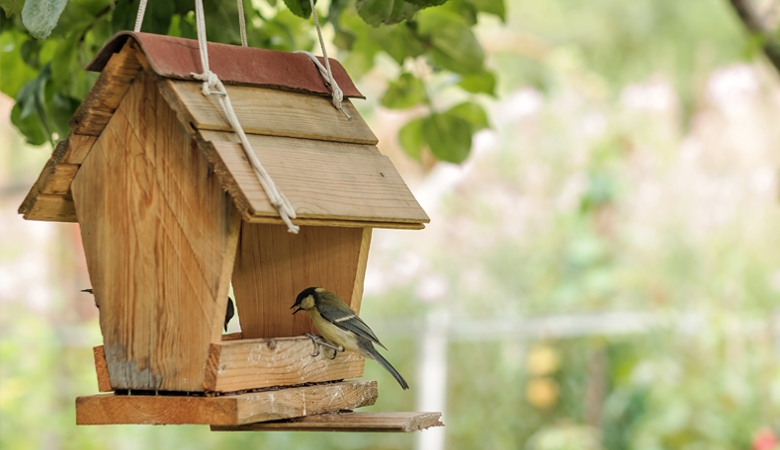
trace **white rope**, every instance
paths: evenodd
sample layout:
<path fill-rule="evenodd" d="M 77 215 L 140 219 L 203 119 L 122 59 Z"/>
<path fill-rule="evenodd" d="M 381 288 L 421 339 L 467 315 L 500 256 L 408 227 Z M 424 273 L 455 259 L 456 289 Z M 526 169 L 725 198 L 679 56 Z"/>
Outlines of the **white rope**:
<path fill-rule="evenodd" d="M 142 0 L 140 1 L 134 28 L 134 32 L 140 32 L 145 13 L 146 8 L 148 0 Z"/>
<path fill-rule="evenodd" d="M 314 55 L 306 51 L 298 51 L 294 52 L 304 54 L 310 58 L 315 64 L 326 83 L 330 86 L 332 95 L 332 104 L 338 109 L 350 120 L 353 119 L 342 106 L 343 97 L 343 93 L 333 76 L 322 33 L 315 7 L 314 0 L 309 0 L 316 29 L 321 49 L 325 63 L 325 68 Z"/>
<path fill-rule="evenodd" d="M 261 185 L 268 196 L 271 203 L 278 212 L 283 221 L 287 224 L 289 232 L 295 233 L 299 232 L 299 227 L 293 224 L 291 220 L 296 218 L 296 213 L 290 202 L 277 187 L 257 157 L 235 113 L 224 85 L 214 73 L 210 71 L 209 67 L 204 14 L 202 0 L 195 0 L 196 6 L 196 21 L 203 74 L 190 74 L 196 79 L 203 81 L 202 93 L 207 96 L 215 94 L 229 122 L 237 134 L 242 144 L 245 154 L 251 163 Z"/>
<path fill-rule="evenodd" d="M 243 5 L 243 0 L 237 0 L 237 5 L 239 17 L 239 23 L 242 46 L 247 47 L 247 42 L 246 27 L 244 10 Z"/>

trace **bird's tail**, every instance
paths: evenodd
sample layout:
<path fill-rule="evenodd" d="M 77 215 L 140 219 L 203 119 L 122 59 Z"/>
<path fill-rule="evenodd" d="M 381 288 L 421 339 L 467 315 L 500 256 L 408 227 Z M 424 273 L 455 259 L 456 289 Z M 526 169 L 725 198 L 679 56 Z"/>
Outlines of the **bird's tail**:
<path fill-rule="evenodd" d="M 367 355 L 366 355 L 375 360 L 395 378 L 400 385 L 404 390 L 409 389 L 409 387 L 406 381 L 400 374 L 374 347 L 372 343 L 368 342 L 361 346 L 362 348 Z"/>

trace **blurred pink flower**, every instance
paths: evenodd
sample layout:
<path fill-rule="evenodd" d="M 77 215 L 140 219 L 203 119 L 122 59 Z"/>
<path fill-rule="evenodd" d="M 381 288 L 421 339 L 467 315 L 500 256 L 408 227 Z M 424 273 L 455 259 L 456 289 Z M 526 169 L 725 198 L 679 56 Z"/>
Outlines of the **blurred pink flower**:
<path fill-rule="evenodd" d="M 753 450 L 773 450 L 777 448 L 779 442 L 772 430 L 766 428 L 758 430 L 754 437 L 752 446 Z"/>

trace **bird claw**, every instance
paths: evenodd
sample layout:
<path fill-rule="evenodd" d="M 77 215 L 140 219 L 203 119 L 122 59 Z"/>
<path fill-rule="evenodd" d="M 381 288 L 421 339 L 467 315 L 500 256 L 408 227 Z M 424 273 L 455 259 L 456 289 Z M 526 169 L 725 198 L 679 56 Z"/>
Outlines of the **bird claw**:
<path fill-rule="evenodd" d="M 305 333 L 305 336 L 311 339 L 314 345 L 316 350 L 316 354 L 310 355 L 313 357 L 319 356 L 321 352 L 320 350 L 320 346 L 324 346 L 333 350 L 334 350 L 334 355 L 330 358 L 334 360 L 336 356 L 339 351 L 343 351 L 343 347 L 337 347 L 322 340 L 317 336 L 311 333 Z"/>

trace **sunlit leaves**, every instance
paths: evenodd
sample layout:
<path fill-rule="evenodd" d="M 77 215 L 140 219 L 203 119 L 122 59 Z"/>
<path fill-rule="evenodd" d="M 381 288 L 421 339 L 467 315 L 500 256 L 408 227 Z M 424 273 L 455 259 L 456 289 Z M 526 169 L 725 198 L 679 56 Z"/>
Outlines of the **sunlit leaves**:
<path fill-rule="evenodd" d="M 67 0 L 27 0 L 22 11 L 22 19 L 25 26 L 32 36 L 42 40 L 47 39 L 56 25 L 61 14 L 67 4 Z"/>
<path fill-rule="evenodd" d="M 468 0 L 477 10 L 483 12 L 494 15 L 498 17 L 504 22 L 506 21 L 506 13 L 505 4 L 504 0 Z"/>
<path fill-rule="evenodd" d="M 473 102 L 463 102 L 451 108 L 448 112 L 448 114 L 462 118 L 468 122 L 472 134 L 483 129 L 489 128 L 487 114 L 481 106 Z"/>
<path fill-rule="evenodd" d="M 412 159 L 421 160 L 422 151 L 424 146 L 423 127 L 425 120 L 424 118 L 419 118 L 411 121 L 404 125 L 399 132 L 398 139 L 402 148 Z"/>
<path fill-rule="evenodd" d="M 44 143 L 51 139 L 53 134 L 56 133 L 61 136 L 67 134 L 69 127 L 68 121 L 78 106 L 78 101 L 59 93 L 51 82 L 51 69 L 48 63 L 35 79 L 27 83 L 19 92 L 11 116 L 12 123 L 25 135 L 29 143 L 39 145 Z"/>
<path fill-rule="evenodd" d="M 422 134 L 432 153 L 440 160 L 455 163 L 461 163 L 467 158 L 471 147 L 471 131 L 468 121 L 458 116 L 447 113 L 433 113 L 425 119 L 422 128 Z"/>
<path fill-rule="evenodd" d="M 430 53 L 436 63 L 446 69 L 456 73 L 467 74 L 479 73 L 483 71 L 484 52 L 470 27 L 464 21 L 462 17 L 452 12 L 436 9 L 427 9 L 419 13 L 417 17 L 418 29 L 419 34 L 428 38 L 431 45 Z"/>
<path fill-rule="evenodd" d="M 2 8 L 4 12 L 6 17 L 10 17 L 15 14 L 20 14 L 24 6 L 25 2 L 24 0 L 0 0 L 0 8 Z"/>
<path fill-rule="evenodd" d="M 28 39 L 23 32 L 12 28 L 4 31 L 0 36 L 0 67 L 2 71 L 2 83 L 0 83 L 0 91 L 11 97 L 15 97 L 23 85 L 36 77 L 37 73 L 36 68 L 25 63 L 22 51 L 25 44 Z"/>
<path fill-rule="evenodd" d="M 378 26 L 382 24 L 393 24 L 410 19 L 420 8 L 418 5 L 401 0 L 356 0 L 356 7 L 361 18 L 367 23 L 373 26 Z"/>
<path fill-rule="evenodd" d="M 291 12 L 297 16 L 302 18 L 307 19 L 311 16 L 311 6 L 308 0 L 283 0 Z"/>
<path fill-rule="evenodd" d="M 482 93 L 494 96 L 496 83 L 495 77 L 493 73 L 484 69 L 482 72 L 463 75 L 458 84 L 464 90 L 471 93 Z"/>
<path fill-rule="evenodd" d="M 408 73 L 403 73 L 397 80 L 391 83 L 381 100 L 381 104 L 385 107 L 393 109 L 407 109 L 424 102 L 426 98 L 425 88 L 421 80 Z"/>

